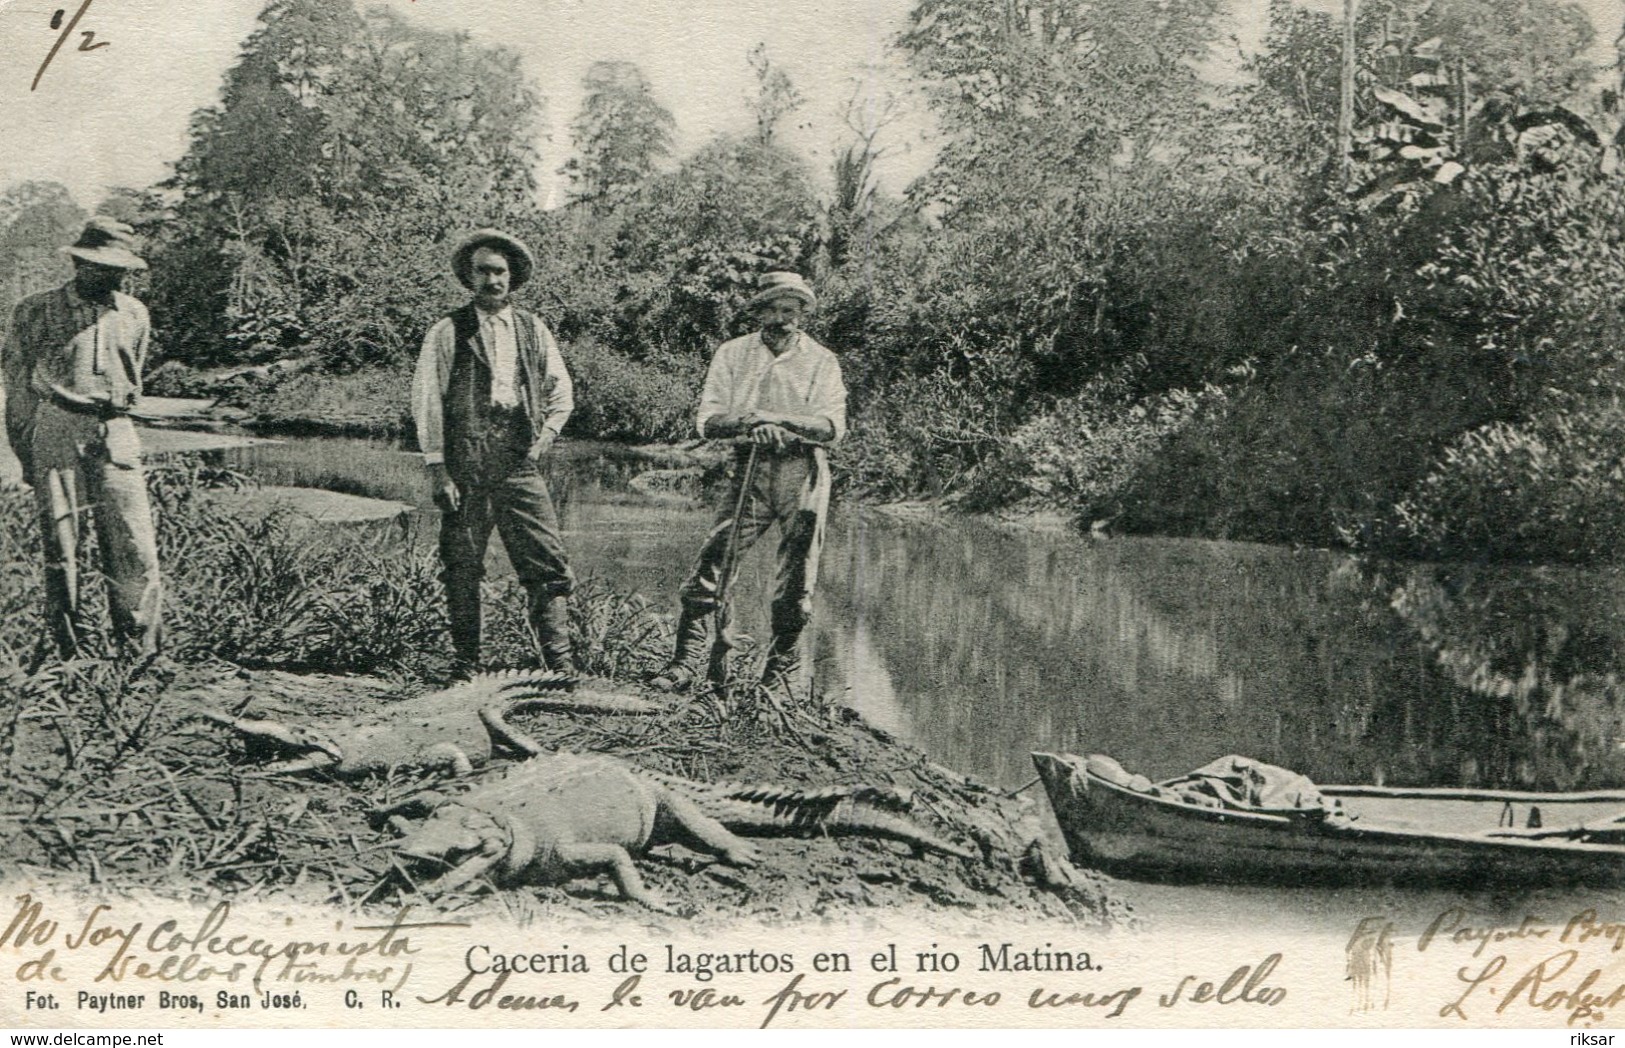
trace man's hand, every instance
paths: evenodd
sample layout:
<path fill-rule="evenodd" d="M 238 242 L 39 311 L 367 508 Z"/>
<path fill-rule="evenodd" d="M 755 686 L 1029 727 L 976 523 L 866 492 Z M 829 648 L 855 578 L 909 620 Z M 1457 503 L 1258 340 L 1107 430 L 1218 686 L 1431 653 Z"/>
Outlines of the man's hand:
<path fill-rule="evenodd" d="M 717 416 L 708 420 L 705 427 L 705 436 L 714 439 L 745 437 L 757 444 L 769 445 L 780 451 L 798 440 L 819 444 L 831 442 L 835 435 L 833 426 L 827 418 L 758 411 L 738 416 Z"/>
<path fill-rule="evenodd" d="M 716 416 L 707 420 L 703 436 L 713 439 L 722 439 L 746 435 L 751 427 L 746 416 Z"/>
<path fill-rule="evenodd" d="M 827 444 L 835 438 L 834 426 L 828 419 L 823 417 L 759 411 L 753 411 L 741 420 L 758 443 L 773 443 L 775 447 L 781 449 L 788 444 L 798 440 L 819 444 Z M 783 436 L 759 438 L 755 435 L 764 429 Z"/>
<path fill-rule="evenodd" d="M 794 435 L 783 427 L 776 424 L 763 422 L 758 424 L 751 430 L 750 437 L 753 443 L 772 447 L 776 451 L 781 451 L 796 439 Z"/>
<path fill-rule="evenodd" d="M 57 384 L 51 384 L 51 397 L 60 404 L 69 405 L 104 419 L 113 417 L 117 413 L 111 397 L 107 395 L 97 396 L 80 393 Z"/>
<path fill-rule="evenodd" d="M 543 429 L 538 437 L 532 444 L 527 453 L 527 460 L 532 463 L 538 463 L 556 441 L 556 434 L 551 430 Z"/>
<path fill-rule="evenodd" d="M 436 504 L 443 512 L 456 512 L 460 506 L 460 493 L 456 483 L 452 481 L 444 463 L 436 463 L 428 466 L 431 493 Z"/>

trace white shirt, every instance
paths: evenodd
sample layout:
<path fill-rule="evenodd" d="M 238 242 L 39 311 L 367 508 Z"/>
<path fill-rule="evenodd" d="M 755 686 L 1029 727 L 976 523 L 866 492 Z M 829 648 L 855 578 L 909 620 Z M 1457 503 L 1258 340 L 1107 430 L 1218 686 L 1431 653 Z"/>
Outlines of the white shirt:
<path fill-rule="evenodd" d="M 494 313 L 487 313 L 481 310 L 476 311 L 481 320 L 481 335 L 490 361 L 492 376 L 490 404 L 501 407 L 516 407 L 519 403 L 517 388 L 518 351 L 511 306 Z"/>
<path fill-rule="evenodd" d="M 414 375 L 412 393 L 412 408 L 421 452 L 426 465 L 444 462 L 444 431 L 443 402 L 455 353 L 455 327 L 452 318 L 444 317 L 431 327 L 425 338 Z M 500 322 L 480 311 L 481 334 L 492 368 L 492 403 L 498 403 L 498 386 L 505 380 L 510 404 L 518 404 L 518 357 L 516 327 L 511 306 L 496 315 L 505 318 Z M 545 324 L 537 317 L 536 330 L 548 375 L 555 379 L 545 405 L 533 405 L 531 410 L 539 429 L 549 430 L 557 437 L 573 411 L 573 383 L 555 340 Z M 499 339 L 506 339 L 506 350 L 498 349 Z M 505 351 L 509 363 L 499 363 Z"/>
<path fill-rule="evenodd" d="M 802 331 L 794 334 L 794 344 L 777 356 L 764 344 L 760 332 L 724 343 L 714 355 L 709 368 L 696 424 L 701 437 L 709 420 L 716 417 L 745 415 L 754 410 L 827 418 L 833 429 L 832 445 L 841 439 L 846 429 L 846 393 L 837 357 Z"/>

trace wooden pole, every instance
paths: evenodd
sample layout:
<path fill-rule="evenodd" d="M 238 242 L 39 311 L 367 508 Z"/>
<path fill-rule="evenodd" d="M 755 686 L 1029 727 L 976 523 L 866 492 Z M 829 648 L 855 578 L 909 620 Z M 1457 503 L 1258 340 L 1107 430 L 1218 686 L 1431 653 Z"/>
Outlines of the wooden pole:
<path fill-rule="evenodd" d="M 1337 134 L 1340 167 L 1344 189 L 1349 189 L 1352 177 L 1353 119 L 1355 73 L 1356 69 L 1356 21 L 1358 0 L 1344 0 L 1344 24 L 1340 86 L 1340 103 Z"/>
<path fill-rule="evenodd" d="M 1457 108 L 1458 116 L 1457 140 L 1455 150 L 1458 159 L 1465 157 L 1468 146 L 1469 124 L 1469 96 L 1468 73 L 1465 56 L 1458 56 L 1456 73 L 1458 90 Z"/>

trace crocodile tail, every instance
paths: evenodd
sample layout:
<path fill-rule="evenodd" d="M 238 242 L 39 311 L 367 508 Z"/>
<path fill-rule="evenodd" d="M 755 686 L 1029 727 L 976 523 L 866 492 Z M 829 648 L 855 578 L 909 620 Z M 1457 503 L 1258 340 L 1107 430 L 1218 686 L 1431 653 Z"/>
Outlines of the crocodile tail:
<path fill-rule="evenodd" d="M 575 692 L 521 697 L 504 696 L 504 714 L 528 710 L 540 710 L 550 712 L 568 712 L 618 714 L 651 714 L 661 712 L 662 707 L 645 699 L 628 694 Z"/>
<path fill-rule="evenodd" d="M 851 797 L 788 797 L 771 800 L 738 796 L 712 796 L 697 800 L 701 807 L 730 830 L 747 835 L 805 835 L 858 836 L 896 840 L 916 847 L 963 859 L 976 858 L 971 853 L 947 842 L 902 815 Z"/>
<path fill-rule="evenodd" d="M 826 806 L 846 800 L 893 812 L 907 812 L 913 809 L 913 792 L 902 788 L 864 784 L 852 785 L 837 785 L 809 788 L 759 784 L 738 785 L 730 784 L 718 784 L 714 790 L 726 796 L 743 800 L 776 805 L 785 804 L 795 805 Z"/>
<path fill-rule="evenodd" d="M 577 675 L 558 671 L 499 671 L 476 675 L 471 681 L 488 681 L 495 691 L 507 697 L 516 697 L 510 693 L 521 692 L 517 697 L 528 697 L 534 693 L 572 691 L 581 680 Z"/>
<path fill-rule="evenodd" d="M 553 672 L 515 671 L 501 671 L 477 674 L 466 680 L 421 697 L 415 701 L 435 703 L 479 705 L 492 705 L 515 698 L 525 698 L 546 693 L 565 693 L 573 689 L 577 679 L 571 675 Z"/>

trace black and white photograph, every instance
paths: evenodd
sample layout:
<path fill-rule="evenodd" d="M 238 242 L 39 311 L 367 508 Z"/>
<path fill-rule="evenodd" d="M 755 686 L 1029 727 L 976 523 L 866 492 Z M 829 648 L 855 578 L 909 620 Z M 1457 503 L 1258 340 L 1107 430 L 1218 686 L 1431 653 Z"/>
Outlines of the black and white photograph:
<path fill-rule="evenodd" d="M 1600 1045 L 1625 995 L 1625 0 L 0 0 L 0 1028 L 47 1031 L 145 1031 L 439 1029 L 1542 1030 Z"/>

